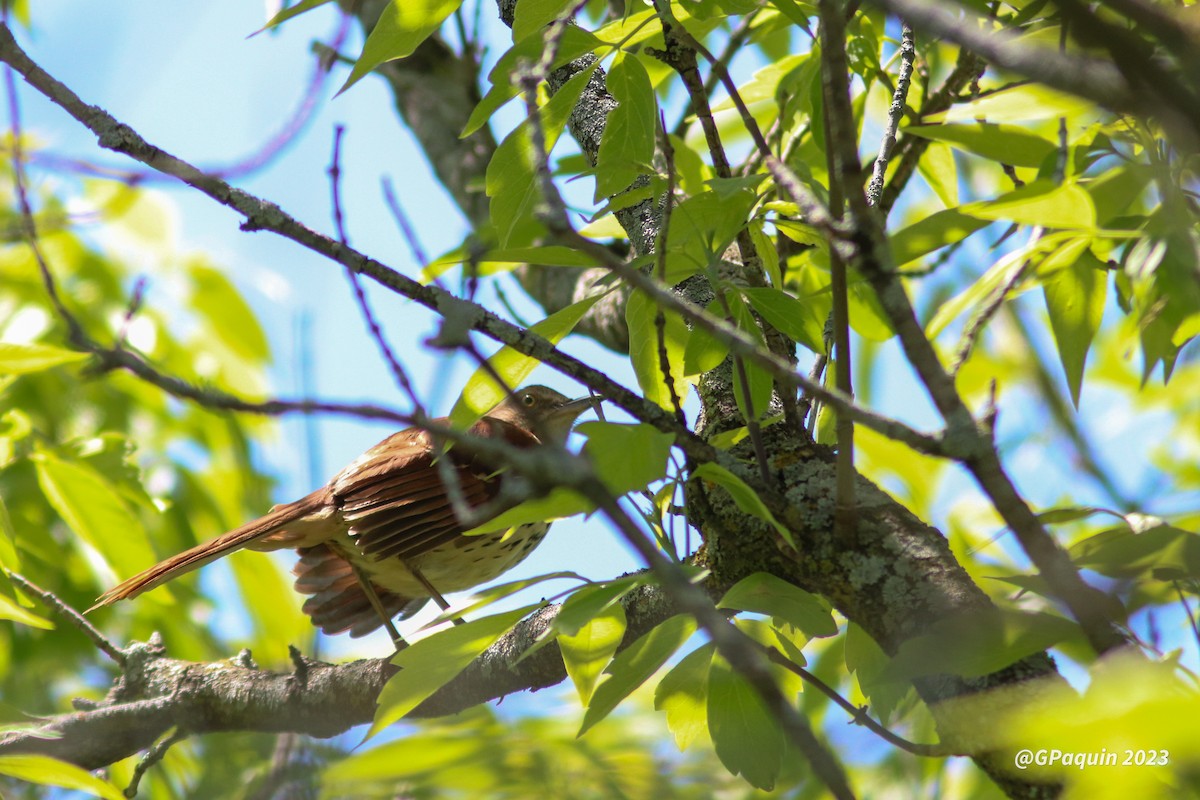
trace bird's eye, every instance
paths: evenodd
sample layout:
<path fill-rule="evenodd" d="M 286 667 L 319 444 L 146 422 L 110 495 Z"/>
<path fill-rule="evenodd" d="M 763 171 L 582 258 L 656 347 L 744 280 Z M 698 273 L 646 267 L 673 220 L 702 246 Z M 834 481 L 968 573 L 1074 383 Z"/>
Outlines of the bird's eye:
<path fill-rule="evenodd" d="M 521 397 L 521 401 L 525 406 L 530 407 L 534 406 L 536 401 L 535 397 L 531 394 L 525 394 Z"/>

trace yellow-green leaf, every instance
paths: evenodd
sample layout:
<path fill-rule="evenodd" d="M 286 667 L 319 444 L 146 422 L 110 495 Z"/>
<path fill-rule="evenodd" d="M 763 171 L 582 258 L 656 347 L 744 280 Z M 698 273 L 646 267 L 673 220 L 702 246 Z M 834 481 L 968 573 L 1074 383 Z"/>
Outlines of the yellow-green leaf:
<path fill-rule="evenodd" d="M 986 123 L 957 124 L 910 126 L 903 129 L 904 133 L 947 143 L 952 146 L 998 162 L 1016 166 L 1037 168 L 1058 149 L 1056 144 L 1021 127 Z"/>
<path fill-rule="evenodd" d="M 1091 239 L 1085 237 L 1069 241 L 1060 249 L 1046 258 L 1038 271 L 1043 275 L 1043 289 L 1049 318 L 1074 405 L 1078 408 L 1084 367 L 1089 349 L 1099 327 L 1105 306 L 1107 290 L 1107 273 L 1105 267 L 1088 249 Z"/>
<path fill-rule="evenodd" d="M 674 409 L 671 391 L 665 379 L 662 367 L 662 356 L 664 349 L 675 394 L 681 404 L 686 398 L 687 384 L 684 378 L 684 352 L 689 336 L 687 328 L 680 316 L 674 312 L 664 311 L 664 328 L 661 344 L 656 319 L 660 307 L 642 291 L 635 291 L 629 296 L 626 306 L 626 317 L 630 341 L 629 350 L 631 362 L 643 393 L 647 399 L 668 410 Z"/>
<path fill-rule="evenodd" d="M 617 496 L 646 488 L 649 484 L 665 477 L 667 461 L 674 437 L 644 423 L 626 424 L 597 421 L 589 421 L 578 425 L 578 431 L 588 437 L 583 449 L 599 476 L 611 493 Z"/>
<path fill-rule="evenodd" d="M 624 609 L 618 602 L 601 610 L 575 634 L 559 633 L 558 642 L 566 669 L 584 705 L 588 703 L 602 671 L 608 664 L 624 636 L 626 625 L 626 617 Z"/>
<path fill-rule="evenodd" d="M 28 783 L 61 787 L 112 800 L 126 800 L 123 792 L 112 784 L 95 777 L 78 766 L 43 755 L 0 755 L 0 775 L 6 775 Z"/>
<path fill-rule="evenodd" d="M 709 728 L 707 718 L 708 675 L 715 648 L 711 642 L 698 647 L 682 659 L 660 680 L 655 691 L 654 708 L 666 713 L 668 727 L 671 731 L 680 750 L 684 750 Z"/>
<path fill-rule="evenodd" d="M 60 365 L 79 362 L 90 358 L 88 354 L 42 344 L 17 344 L 0 342 L 0 374 L 26 374 L 46 370 Z"/>
<path fill-rule="evenodd" d="M 599 685 L 593 694 L 579 732 L 581 736 L 610 713 L 620 702 L 658 670 L 667 659 L 679 649 L 696 630 L 696 623 L 692 615 L 680 614 L 666 620 L 645 634 L 618 655 L 608 668 L 609 677 Z"/>
<path fill-rule="evenodd" d="M 490 215 L 501 248 L 528 246 L 544 228 L 534 218 L 534 210 L 543 197 L 534 166 L 546 155 L 534 153 L 530 122 L 527 118 L 505 137 L 490 160 L 485 174 L 485 188 L 490 201 Z M 544 134 L 546 153 L 552 150 L 575 104 L 599 62 L 571 77 L 538 112 L 541 128 Z"/>
<path fill-rule="evenodd" d="M 542 604 L 536 603 L 511 611 L 483 617 L 438 632 L 409 646 L 395 655 L 391 662 L 401 670 L 389 680 L 379 695 L 376 713 L 368 737 L 398 721 L 457 675 L 521 619 Z"/>
<path fill-rule="evenodd" d="M 609 113 L 599 147 L 595 173 L 595 202 L 614 195 L 630 187 L 634 180 L 650 171 L 655 149 L 655 129 L 658 123 L 655 95 L 648 74 L 636 56 L 627 54 L 616 61 L 606 77 L 606 84 L 609 91 L 618 102 L 617 106 Z"/>
<path fill-rule="evenodd" d="M 894 262 L 898 267 L 902 267 L 921 257 L 939 249 L 959 242 L 987 225 L 987 221 L 971 216 L 956 208 L 951 208 L 921 218 L 911 225 L 902 229 L 890 237 L 890 244 Z"/>
<path fill-rule="evenodd" d="M 572 0 L 522 0 L 515 6 L 512 33 L 513 41 L 520 41 L 552 22 L 567 8 Z"/>
<path fill-rule="evenodd" d="M 32 456 L 41 488 L 47 499 L 71 529 L 102 555 L 110 566 L 120 575 L 130 575 L 156 562 L 141 521 L 125 502 L 118 491 L 99 474 L 81 463 L 63 461 L 43 451 Z"/>
<path fill-rule="evenodd" d="M 1096 211 L 1090 195 L 1076 183 L 1058 185 L 1048 180 L 1039 180 L 994 199 L 970 204 L 959 209 L 965 214 L 986 220 L 1005 220 L 1026 225 L 1039 225 L 1045 228 L 1092 230 L 1096 225 Z"/>
<path fill-rule="evenodd" d="M 5 503 L 3 496 L 0 496 L 0 568 L 16 571 L 20 571 L 20 559 L 16 546 L 17 536 Z M 4 462 L 0 462 L 1 468 Z"/>
<path fill-rule="evenodd" d="M 302 0 L 302 1 L 283 9 L 277 13 L 260 29 L 250 36 L 253 36 L 264 31 L 275 27 L 292 18 L 329 2 L 331 0 Z"/>
<path fill-rule="evenodd" d="M 462 0 L 392 0 L 384 10 L 365 42 L 363 52 L 355 64 L 346 82 L 338 93 L 343 92 L 375 68 L 388 61 L 406 57 L 414 52 L 419 45 L 440 26 L 443 21 L 461 5 Z"/>
<path fill-rule="evenodd" d="M 810 637 L 825 637 L 835 635 L 838 630 L 828 603 L 820 598 L 780 578 L 765 572 L 758 572 L 744 578 L 731 587 L 718 603 L 718 607 L 758 613 L 775 617 L 796 627 Z"/>
<path fill-rule="evenodd" d="M 0 619 L 5 619 L 32 627 L 49 630 L 55 627 L 52 622 L 27 610 L 6 596 L 0 594 Z"/>
<path fill-rule="evenodd" d="M 740 774 L 748 783 L 764 791 L 773 789 L 781 767 L 785 743 L 780 725 L 754 688 L 719 656 L 714 656 L 709 669 L 708 686 L 707 720 L 715 751 L 723 764 L 732 774 Z"/>
<path fill-rule="evenodd" d="M 769 524 L 790 544 L 794 547 L 795 543 L 790 531 L 778 521 L 754 491 L 740 478 L 725 468 L 715 463 L 706 463 L 698 466 L 692 473 L 694 477 L 717 484 L 728 492 L 739 509 Z"/>

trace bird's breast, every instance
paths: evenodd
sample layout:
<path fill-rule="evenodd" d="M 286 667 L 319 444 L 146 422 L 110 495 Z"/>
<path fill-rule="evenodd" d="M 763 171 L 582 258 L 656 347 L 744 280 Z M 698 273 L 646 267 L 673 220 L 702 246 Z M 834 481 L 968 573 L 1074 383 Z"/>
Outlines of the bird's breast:
<path fill-rule="evenodd" d="M 474 536 L 461 536 L 412 558 L 407 562 L 393 557 L 367 561 L 362 564 L 380 586 L 407 597 L 426 597 L 428 593 L 408 568 L 409 562 L 442 594 L 465 590 L 490 581 L 522 562 L 544 538 L 549 528 L 549 523 L 539 522 L 520 526 L 505 537 L 505 531 Z"/>

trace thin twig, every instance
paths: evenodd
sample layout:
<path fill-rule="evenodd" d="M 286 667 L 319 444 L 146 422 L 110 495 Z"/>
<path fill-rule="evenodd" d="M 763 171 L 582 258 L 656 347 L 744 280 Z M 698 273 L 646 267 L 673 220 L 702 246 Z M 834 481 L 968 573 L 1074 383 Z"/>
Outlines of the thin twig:
<path fill-rule="evenodd" d="M 124 667 L 126 660 L 126 654 L 106 637 L 79 612 L 68 605 L 53 593 L 39 586 L 20 574 L 6 569 L 5 574 L 15 583 L 23 589 L 39 598 L 42 602 L 65 618 L 95 644 L 97 648 L 118 665 Z"/>
<path fill-rule="evenodd" d="M 899 124 L 905 112 L 915 58 L 914 35 L 911 26 L 904 24 L 902 28 L 902 35 L 900 48 L 901 62 L 893 97 L 867 192 L 868 203 L 873 206 L 877 206 L 883 193 L 884 181 L 891 152 L 895 145 Z"/>
<path fill-rule="evenodd" d="M 851 716 L 855 724 L 865 727 L 889 743 L 907 752 L 920 756 L 942 758 L 953 755 L 967 755 L 944 744 L 927 744 L 912 742 L 892 732 L 869 716 L 865 707 L 857 707 L 843 697 L 840 693 L 817 676 L 794 662 L 776 648 L 760 645 L 770 660 L 790 671 L 817 689 Z"/>
<path fill-rule="evenodd" d="M 1188 621 L 1198 645 L 1200 645 L 1200 624 L 1198 624 L 1196 619 L 1177 580 L 1171 582 L 1176 591 Z"/>
<path fill-rule="evenodd" d="M 391 179 L 386 176 L 381 179 L 382 189 L 386 204 L 397 222 L 406 243 L 414 260 L 423 267 L 430 263 L 425 251 L 418 237 L 393 188 Z"/>
<path fill-rule="evenodd" d="M 853 398 L 852 369 L 848 296 L 847 262 L 839 248 L 830 248 L 830 284 L 832 307 L 826 330 L 832 332 L 832 350 L 826 340 L 826 349 L 833 354 L 834 377 L 837 389 L 846 396 Z M 852 542 L 857 532 L 856 470 L 854 463 L 854 422 L 845 415 L 837 414 L 835 420 L 837 448 L 834 526 L 837 540 L 844 543 Z M 827 59 L 822 63 L 822 92 L 825 109 L 823 116 L 826 143 L 826 163 L 829 176 L 829 210 L 836 225 L 843 222 L 845 210 L 845 197 L 848 192 L 857 192 L 859 187 L 845 185 L 846 173 L 839 161 L 841 150 L 832 145 L 835 121 L 829 111 L 836 90 L 829 71 L 830 67 Z M 835 13 L 822 15 L 820 29 L 821 52 L 845 47 L 845 16 Z"/>
<path fill-rule="evenodd" d="M 996 287 L 986 301 L 971 318 L 965 328 L 955 349 L 948 374 L 956 375 L 970 356 L 983 331 L 1008 298 L 1009 294 L 1024 280 L 1033 260 L 1032 255 L 1022 260 L 1021 264 L 1001 285 Z M 1043 227 L 1037 226 L 1032 229 L 1027 249 L 1031 254 L 1037 247 L 1043 234 Z"/>
<path fill-rule="evenodd" d="M 675 192 L 675 152 L 665 128 L 665 119 L 660 110 L 659 125 L 656 132 L 665 166 L 666 182 L 662 205 L 662 213 L 655 245 L 655 267 L 659 282 L 665 285 L 666 279 L 668 236 Z M 658 342 L 659 367 L 669 394 L 676 417 L 680 423 L 686 425 L 686 420 L 671 372 L 666 343 L 666 316 L 661 306 L 656 305 L 655 323 Z"/>
<path fill-rule="evenodd" d="M 387 342 L 380 325 L 371 308 L 359 275 L 347 266 L 345 271 L 354 293 L 357 304 L 371 336 L 376 343 L 398 385 L 415 409 L 422 414 L 425 410 L 406 371 Z M 341 172 L 340 161 L 341 145 L 345 128 L 340 124 L 335 126 L 333 149 L 330 166 L 327 171 L 330 177 L 333 217 L 339 241 L 343 246 L 349 246 L 340 194 L 340 182 Z"/>
<path fill-rule="evenodd" d="M 137 795 L 139 786 L 142 779 L 148 771 L 162 760 L 172 746 L 188 738 L 191 734 L 178 728 L 172 732 L 148 749 L 144 755 L 135 766 L 130 782 L 123 792 L 125 797 L 132 798 Z"/>

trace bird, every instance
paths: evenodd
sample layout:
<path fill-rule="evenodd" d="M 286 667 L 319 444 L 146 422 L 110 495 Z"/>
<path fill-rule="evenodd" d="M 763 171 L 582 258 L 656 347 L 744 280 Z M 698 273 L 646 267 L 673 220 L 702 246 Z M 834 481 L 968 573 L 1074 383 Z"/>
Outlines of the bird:
<path fill-rule="evenodd" d="M 365 636 L 383 625 L 399 648 L 405 646 L 391 619 L 412 617 L 431 597 L 445 608 L 441 594 L 465 590 L 491 580 L 520 563 L 545 538 L 549 525 L 543 521 L 466 537 L 454 497 L 476 511 L 485 507 L 493 517 L 515 504 L 500 494 L 505 475 L 502 464 L 457 445 L 446 446 L 426 430 L 413 426 L 388 436 L 342 469 L 325 486 L 296 501 L 274 506 L 266 515 L 158 563 L 103 593 L 89 611 L 137 596 L 237 550 L 297 549 L 300 558 L 294 569 L 296 591 L 308 596 L 301 610 L 325 634 L 349 632 L 352 637 Z M 517 448 L 564 444 L 578 417 L 600 401 L 595 396 L 570 399 L 547 386 L 531 385 L 510 393 L 468 430 L 471 435 L 502 440 Z M 443 481 L 448 471 L 458 485 L 450 492 Z M 437 464 L 443 450 L 453 468 Z M 445 426 L 446 417 L 433 421 Z"/>

